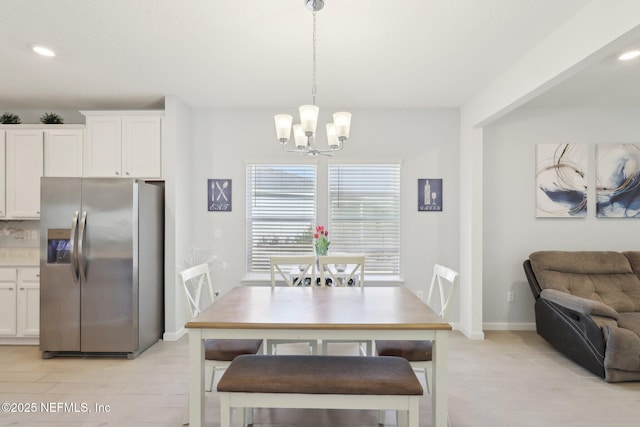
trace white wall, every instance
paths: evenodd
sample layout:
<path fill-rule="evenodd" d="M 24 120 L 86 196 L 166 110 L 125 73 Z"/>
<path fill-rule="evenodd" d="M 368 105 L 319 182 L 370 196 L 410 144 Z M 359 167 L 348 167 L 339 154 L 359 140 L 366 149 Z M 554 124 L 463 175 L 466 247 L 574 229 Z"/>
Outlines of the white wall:
<path fill-rule="evenodd" d="M 182 291 L 178 286 L 177 270 L 184 268 L 183 261 L 188 249 L 193 231 L 190 194 L 191 184 L 191 160 L 193 153 L 191 109 L 175 97 L 166 97 L 163 139 L 163 174 L 165 181 L 165 329 L 164 340 L 173 340 L 179 338 L 184 331 L 183 326 L 187 320 L 186 311 L 186 305 Z"/>
<path fill-rule="evenodd" d="M 371 162 L 402 161 L 401 182 L 401 275 L 408 287 L 414 290 L 424 289 L 428 284 L 433 264 L 439 262 L 458 269 L 459 248 L 459 111 L 455 109 L 369 109 L 365 110 L 352 110 L 353 120 L 350 139 L 345 149 L 330 160 L 324 157 L 318 159 L 318 196 L 321 206 L 326 206 L 326 166 L 328 161 L 345 162 Z M 273 115 L 281 111 L 264 109 L 254 110 L 226 110 L 194 110 L 193 115 L 193 149 L 190 217 L 193 221 L 193 245 L 212 249 L 216 256 L 227 263 L 227 268 L 212 271 L 215 286 L 224 292 L 240 284 L 245 272 L 245 161 L 286 162 L 308 161 L 295 154 L 283 153 L 275 137 Z M 444 212 L 417 212 L 417 178 L 444 178 Z M 232 178 L 233 212 L 207 212 L 206 185 L 209 178 Z M 318 222 L 326 224 L 326 209 L 318 211 Z M 213 240 L 215 228 L 221 231 L 221 240 Z M 321 107 L 320 124 L 328 121 Z M 318 144 L 323 146 L 325 137 L 322 133 Z M 455 320 L 458 316 L 457 309 L 451 317 Z"/>
<path fill-rule="evenodd" d="M 595 214 L 595 143 L 640 143 L 640 108 L 613 109 L 599 108 L 528 108 L 522 107 L 484 128 L 484 203 L 483 319 L 486 329 L 530 327 L 534 321 L 533 298 L 525 278 L 522 263 L 531 252 L 538 250 L 640 250 L 638 241 L 640 221 L 636 219 L 596 219 Z M 589 189 L 587 218 L 535 218 L 535 145 L 542 143 L 570 143 L 590 145 L 588 176 Z M 507 291 L 515 291 L 515 303 L 507 303 Z"/>

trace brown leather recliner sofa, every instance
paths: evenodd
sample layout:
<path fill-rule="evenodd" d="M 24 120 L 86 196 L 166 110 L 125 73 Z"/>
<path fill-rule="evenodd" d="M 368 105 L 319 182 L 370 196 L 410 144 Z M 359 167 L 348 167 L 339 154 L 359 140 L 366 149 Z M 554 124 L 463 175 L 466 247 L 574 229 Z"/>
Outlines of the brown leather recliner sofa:
<path fill-rule="evenodd" d="M 559 351 L 580 365 L 609 382 L 640 381 L 640 252 L 580 251 L 540 251 L 532 253 L 524 263 L 525 272 L 535 299 L 536 331 Z"/>

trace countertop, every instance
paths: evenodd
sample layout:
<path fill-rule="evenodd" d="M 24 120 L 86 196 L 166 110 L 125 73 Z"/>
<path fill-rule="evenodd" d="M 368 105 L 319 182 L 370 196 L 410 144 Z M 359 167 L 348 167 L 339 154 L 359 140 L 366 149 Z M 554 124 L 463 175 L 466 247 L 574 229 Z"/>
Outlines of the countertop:
<path fill-rule="evenodd" d="M 35 267 L 39 266 L 39 248 L 0 248 L 0 267 Z"/>

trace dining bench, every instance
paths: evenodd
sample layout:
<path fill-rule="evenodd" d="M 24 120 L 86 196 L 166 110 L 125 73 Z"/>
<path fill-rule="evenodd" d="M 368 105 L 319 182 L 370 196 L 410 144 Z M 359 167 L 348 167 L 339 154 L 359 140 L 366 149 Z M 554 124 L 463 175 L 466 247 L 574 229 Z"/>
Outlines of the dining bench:
<path fill-rule="evenodd" d="M 398 418 L 407 419 L 409 427 L 418 427 L 419 413 L 419 400 L 423 393 L 422 387 L 408 361 L 398 357 L 378 357 L 307 355 L 241 355 L 234 359 L 219 381 L 217 386 L 221 404 L 221 427 L 231 427 L 232 408 L 305 408 L 328 409 L 398 410 Z M 235 412 L 241 421 L 238 425 L 245 425 L 243 410 Z"/>

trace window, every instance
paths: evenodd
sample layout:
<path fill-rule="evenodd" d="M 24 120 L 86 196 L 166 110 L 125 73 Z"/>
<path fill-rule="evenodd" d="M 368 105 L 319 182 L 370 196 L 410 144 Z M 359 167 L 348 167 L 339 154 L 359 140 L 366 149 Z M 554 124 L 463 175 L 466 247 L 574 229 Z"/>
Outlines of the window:
<path fill-rule="evenodd" d="M 312 234 L 316 212 L 316 165 L 306 165 L 247 164 L 246 169 L 246 196 L 247 272 L 265 272 L 270 270 L 270 256 L 281 254 L 307 254 L 313 251 Z"/>
<path fill-rule="evenodd" d="M 352 165 L 334 164 L 329 166 L 329 228 L 331 235 L 331 252 L 362 253 L 366 255 L 365 273 L 369 274 L 390 275 L 399 275 L 400 209 L 400 164 Z"/>

